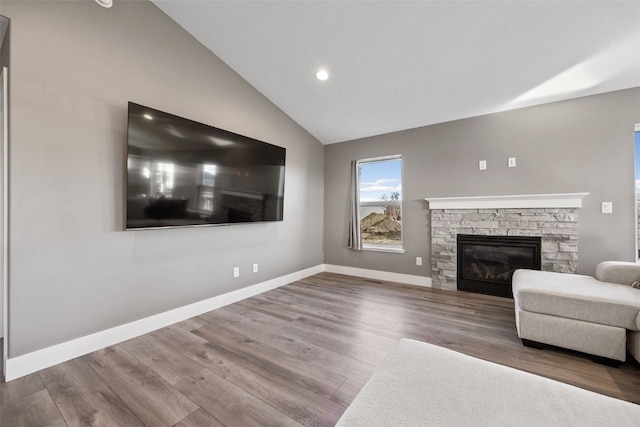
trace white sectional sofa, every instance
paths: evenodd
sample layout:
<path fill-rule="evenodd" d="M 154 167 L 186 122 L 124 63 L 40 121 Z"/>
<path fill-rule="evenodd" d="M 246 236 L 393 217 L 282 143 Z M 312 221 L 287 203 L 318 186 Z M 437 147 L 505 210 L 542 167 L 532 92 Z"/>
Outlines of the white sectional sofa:
<path fill-rule="evenodd" d="M 517 270 L 513 276 L 512 285 L 515 303 L 516 324 L 518 335 L 525 345 L 539 347 L 547 344 L 575 350 L 593 355 L 596 361 L 614 366 L 626 360 L 627 350 L 640 362 L 640 290 L 630 286 L 635 281 L 640 281 L 640 264 L 634 263 L 608 261 L 598 265 L 595 278 L 590 276 L 530 270 Z"/>

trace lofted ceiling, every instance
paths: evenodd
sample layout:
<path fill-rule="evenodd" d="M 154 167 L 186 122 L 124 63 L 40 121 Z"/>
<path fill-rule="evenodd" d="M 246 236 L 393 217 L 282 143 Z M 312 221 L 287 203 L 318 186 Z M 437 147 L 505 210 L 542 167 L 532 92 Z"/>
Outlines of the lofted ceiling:
<path fill-rule="evenodd" d="M 151 0 L 163 11 L 322 143 L 328 144 L 490 113 L 640 86 L 640 1 L 261 1 Z M 315 78 L 316 71 L 322 67 L 330 73 L 329 79 L 323 82 Z"/>

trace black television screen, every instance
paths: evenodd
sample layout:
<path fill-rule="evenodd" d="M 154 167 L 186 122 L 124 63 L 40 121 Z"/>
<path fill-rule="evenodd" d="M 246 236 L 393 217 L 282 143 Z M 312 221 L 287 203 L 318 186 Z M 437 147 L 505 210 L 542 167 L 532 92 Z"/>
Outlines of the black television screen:
<path fill-rule="evenodd" d="M 285 148 L 280 147 L 130 102 L 128 106 L 126 207 L 126 229 L 154 228 L 210 225 L 283 220 L 283 209 L 285 162 Z"/>

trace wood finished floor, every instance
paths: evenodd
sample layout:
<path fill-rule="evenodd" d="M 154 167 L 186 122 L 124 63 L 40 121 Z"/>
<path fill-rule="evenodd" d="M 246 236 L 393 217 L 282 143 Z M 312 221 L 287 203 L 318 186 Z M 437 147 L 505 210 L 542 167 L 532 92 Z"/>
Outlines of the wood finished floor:
<path fill-rule="evenodd" d="M 487 360 L 510 366 L 625 400 L 640 403 L 640 365 L 631 359 L 617 369 L 595 364 L 585 355 L 554 348 L 539 350 L 523 347 L 515 334 L 513 300 L 470 293 L 443 291 L 375 281 L 327 273 L 323 273 L 163 329 L 52 367 L 0 386 L 0 426 L 7 426 L 264 426 L 333 425 L 369 378 L 388 351 L 403 337 L 429 342 Z"/>

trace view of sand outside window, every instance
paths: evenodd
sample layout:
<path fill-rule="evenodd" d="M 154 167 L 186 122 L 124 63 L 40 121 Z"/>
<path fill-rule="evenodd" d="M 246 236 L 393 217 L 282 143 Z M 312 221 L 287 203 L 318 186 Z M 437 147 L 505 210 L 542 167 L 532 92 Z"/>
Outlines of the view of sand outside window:
<path fill-rule="evenodd" d="M 360 165 L 360 221 L 362 242 L 364 248 L 398 249 L 402 248 L 402 167 L 402 160 L 399 156 L 383 160 L 363 161 Z"/>

